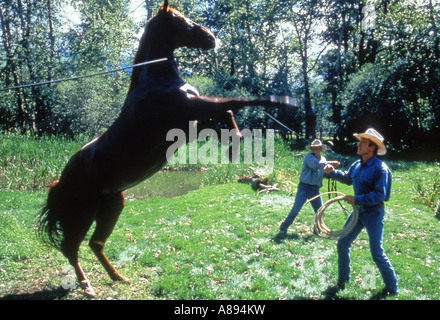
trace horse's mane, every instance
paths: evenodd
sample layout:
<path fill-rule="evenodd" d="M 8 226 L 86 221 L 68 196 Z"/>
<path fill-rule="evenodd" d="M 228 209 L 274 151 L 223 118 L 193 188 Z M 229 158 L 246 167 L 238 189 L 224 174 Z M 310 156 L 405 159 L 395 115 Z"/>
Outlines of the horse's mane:
<path fill-rule="evenodd" d="M 134 64 L 137 64 L 143 62 L 142 60 L 145 59 L 146 53 L 148 49 L 148 41 L 146 41 L 146 39 L 148 35 L 150 27 L 150 23 L 151 21 L 154 17 L 147 22 L 147 24 L 146 28 L 140 40 L 140 44 L 134 58 Z M 133 68 L 128 93 L 130 93 L 137 85 L 139 78 L 141 70 L 140 66 L 135 68 Z"/>
<path fill-rule="evenodd" d="M 148 48 L 149 41 L 147 41 L 147 37 L 150 32 L 150 30 L 154 27 L 154 23 L 157 19 L 158 13 L 151 18 L 147 22 L 146 28 L 140 40 L 140 44 L 134 58 L 134 64 L 142 63 L 145 58 Z M 134 68 L 132 72 L 128 94 L 137 86 L 141 70 L 141 68 Z M 179 11 L 173 8 L 167 6 L 166 12 L 171 12 L 177 15 L 183 15 Z M 164 10 L 162 5 L 160 10 Z"/>

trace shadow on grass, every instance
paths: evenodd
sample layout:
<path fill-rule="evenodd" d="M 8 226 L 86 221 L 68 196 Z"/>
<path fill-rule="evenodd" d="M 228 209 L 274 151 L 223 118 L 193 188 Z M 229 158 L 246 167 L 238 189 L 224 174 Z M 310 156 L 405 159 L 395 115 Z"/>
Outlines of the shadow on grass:
<path fill-rule="evenodd" d="M 339 289 L 337 285 L 334 285 L 329 287 L 324 291 L 322 293 L 322 300 L 358 300 L 358 298 L 354 297 L 340 297 L 338 296 L 338 292 L 342 291 L 344 289 Z M 381 290 L 377 292 L 372 294 L 370 298 L 367 300 L 386 300 L 389 296 L 385 290 Z"/>
<path fill-rule="evenodd" d="M 10 294 L 0 297 L 0 300 L 57 300 L 61 299 L 65 297 L 69 294 L 69 290 L 63 289 L 61 286 L 56 288 L 50 289 L 44 289 L 40 291 L 20 293 L 16 293 Z"/>
<path fill-rule="evenodd" d="M 322 299 L 320 300 L 356 300 L 356 298 L 344 297 L 340 297 L 339 298 L 338 293 L 340 290 L 337 285 L 334 285 L 329 287 L 324 291 L 322 293 Z"/>
<path fill-rule="evenodd" d="M 295 233 L 290 233 L 283 235 L 279 233 L 272 237 L 272 241 L 273 241 L 278 244 L 279 244 L 285 241 L 286 240 L 304 240 L 302 241 L 307 242 L 310 240 L 314 238 L 314 236 L 313 235 L 301 236 Z"/>

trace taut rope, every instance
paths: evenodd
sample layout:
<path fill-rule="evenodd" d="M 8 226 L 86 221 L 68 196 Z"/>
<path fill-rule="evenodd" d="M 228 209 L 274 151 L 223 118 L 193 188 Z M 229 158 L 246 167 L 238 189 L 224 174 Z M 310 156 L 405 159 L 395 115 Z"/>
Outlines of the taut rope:
<path fill-rule="evenodd" d="M 167 58 L 159 58 L 161 59 L 152 60 L 132 65 L 115 69 L 90 74 L 82 75 L 68 78 L 46 81 L 22 85 L 11 87 L 4 88 L 0 88 L 0 92 L 3 91 L 7 91 L 16 89 L 25 88 L 44 85 L 67 81 L 76 80 L 84 78 L 93 77 L 98 75 L 102 75 L 110 73 L 118 72 L 124 70 L 133 68 L 145 65 L 152 64 L 165 61 L 169 59 Z"/>

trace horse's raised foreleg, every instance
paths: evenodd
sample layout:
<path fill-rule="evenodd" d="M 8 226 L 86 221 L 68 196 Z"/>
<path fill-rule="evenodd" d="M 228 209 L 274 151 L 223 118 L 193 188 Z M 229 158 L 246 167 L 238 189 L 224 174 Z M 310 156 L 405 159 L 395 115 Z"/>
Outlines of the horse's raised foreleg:
<path fill-rule="evenodd" d="M 89 246 L 105 269 L 112 280 L 117 281 L 129 282 L 129 279 L 120 275 L 115 269 L 104 254 L 104 246 L 106 241 L 111 234 L 123 208 L 124 208 L 124 196 L 122 192 L 118 194 L 102 196 L 100 207 L 95 218 L 96 224 L 95 230 L 89 242 Z"/>
<path fill-rule="evenodd" d="M 227 120 L 228 124 L 231 129 L 235 129 L 236 130 L 236 134 L 240 139 L 243 137 L 237 124 L 236 123 L 233 113 L 231 110 L 228 110 L 227 113 Z"/>
<path fill-rule="evenodd" d="M 255 99 L 242 97 L 222 98 L 198 96 L 199 97 L 190 97 L 187 102 L 187 110 L 188 114 L 193 115 L 196 120 L 205 117 L 211 117 L 215 115 L 220 115 L 224 114 L 230 110 L 236 111 L 247 106 L 273 106 L 273 107 L 286 105 L 296 107 L 296 99 L 288 96 L 273 96 L 258 98 Z"/>

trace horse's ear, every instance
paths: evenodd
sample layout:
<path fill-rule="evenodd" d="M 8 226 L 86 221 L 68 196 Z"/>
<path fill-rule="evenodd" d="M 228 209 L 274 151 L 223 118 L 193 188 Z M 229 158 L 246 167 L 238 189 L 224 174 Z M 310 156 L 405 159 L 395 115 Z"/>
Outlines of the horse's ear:
<path fill-rule="evenodd" d="M 167 12 L 169 7 L 169 3 L 168 0 L 164 0 L 164 2 L 161 8 L 160 9 L 161 11 L 166 12 Z"/>

